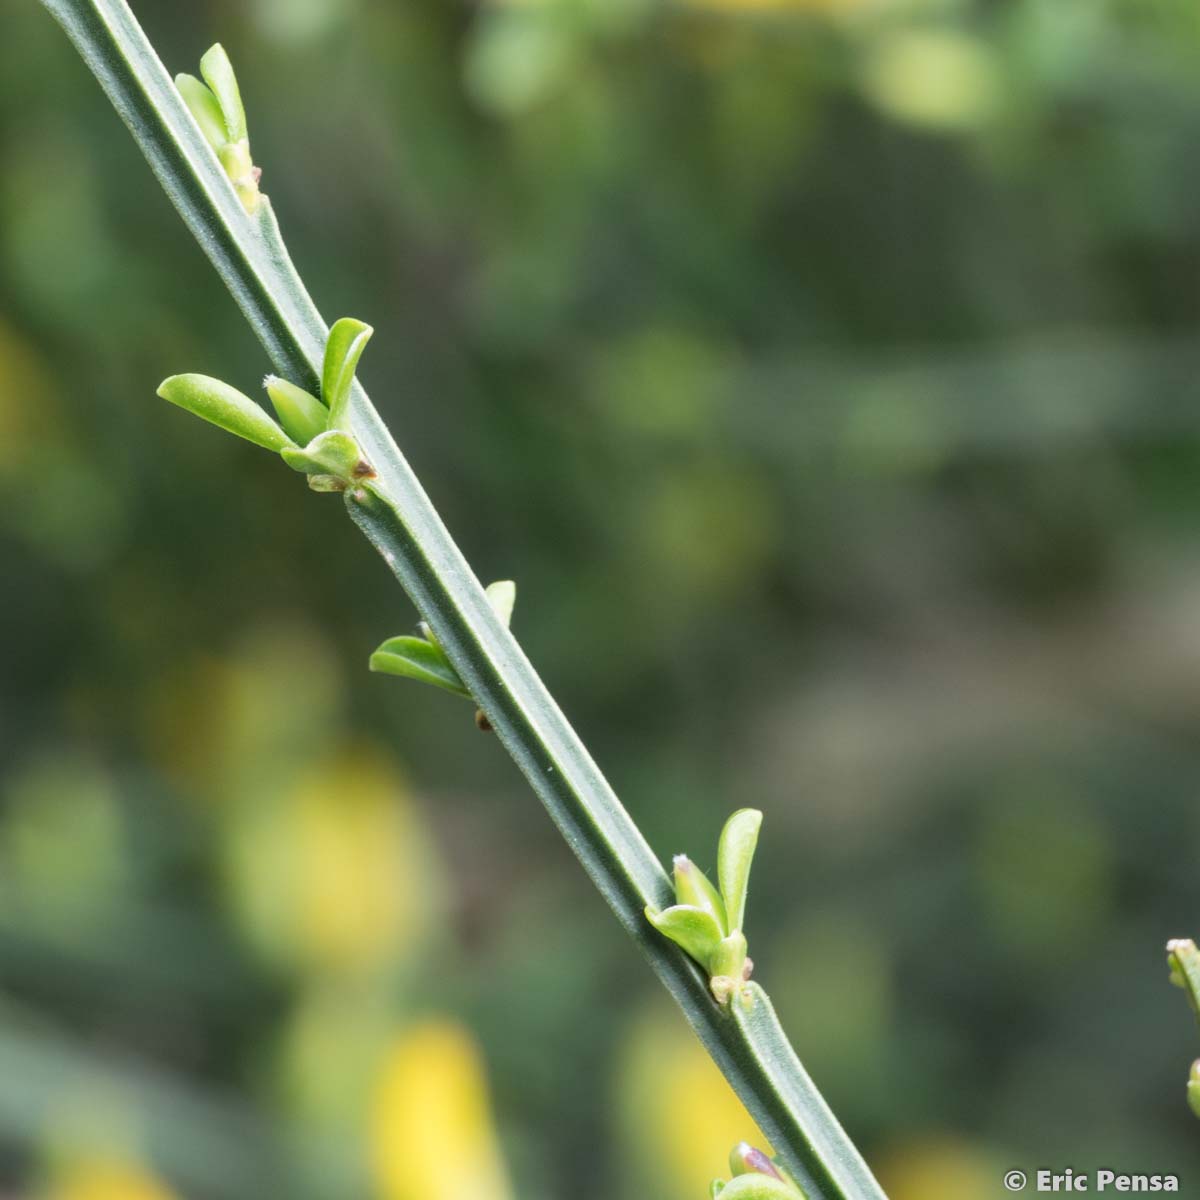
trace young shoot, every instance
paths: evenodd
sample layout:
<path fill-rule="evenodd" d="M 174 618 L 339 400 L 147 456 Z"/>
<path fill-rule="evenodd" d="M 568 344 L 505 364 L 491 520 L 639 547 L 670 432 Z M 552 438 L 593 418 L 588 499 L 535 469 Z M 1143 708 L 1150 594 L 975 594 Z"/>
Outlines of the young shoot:
<path fill-rule="evenodd" d="M 295 384 L 270 374 L 262 381 L 279 420 L 272 420 L 262 407 L 234 387 L 212 377 L 196 373 L 172 376 L 161 383 L 156 394 L 231 433 L 278 453 L 292 469 L 308 476 L 309 487 L 316 492 L 345 492 L 376 474 L 349 431 L 348 407 L 357 363 L 373 331 L 370 326 L 351 318 L 342 318 L 332 327 L 326 345 L 322 375 L 322 398 L 315 397 Z"/>
<path fill-rule="evenodd" d="M 213 45 L 200 60 L 201 79 L 183 72 L 175 77 L 175 84 L 205 139 L 213 150 L 248 214 L 256 213 L 261 200 L 259 188 L 261 169 L 255 166 L 251 156 L 245 114 L 234 70 L 224 48 L 219 43 Z"/>
<path fill-rule="evenodd" d="M 675 856 L 673 875 L 677 904 L 662 910 L 647 905 L 644 915 L 658 930 L 682 948 L 708 972 L 712 993 L 721 1005 L 728 1005 L 735 993 L 745 1007 L 752 1005 L 754 993 L 747 985 L 754 966 L 747 953 L 747 941 L 742 928 L 751 867 L 763 815 L 756 809 L 741 809 L 729 818 L 720 836 L 718 851 L 718 890 L 686 855 Z"/>
<path fill-rule="evenodd" d="M 467 699 L 473 699 L 470 692 L 447 657 L 438 639 L 428 624 L 420 622 L 421 636 L 400 636 L 388 639 L 371 656 L 368 667 L 371 671 L 405 677 L 435 686 Z M 495 581 L 486 588 L 486 596 L 495 615 L 507 629 L 510 625 L 516 597 L 516 585 L 512 580 Z M 476 709 L 476 722 L 481 730 L 490 731 L 492 726 L 481 709 Z"/>

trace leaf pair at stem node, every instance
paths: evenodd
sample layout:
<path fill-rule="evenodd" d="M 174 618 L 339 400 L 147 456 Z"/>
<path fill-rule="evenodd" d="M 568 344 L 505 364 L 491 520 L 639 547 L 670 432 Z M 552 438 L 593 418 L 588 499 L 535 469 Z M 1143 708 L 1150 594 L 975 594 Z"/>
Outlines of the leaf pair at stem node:
<path fill-rule="evenodd" d="M 213 377 L 194 373 L 171 376 L 159 386 L 157 395 L 226 431 L 279 454 L 291 468 L 308 476 L 310 489 L 320 492 L 344 492 L 376 475 L 350 432 L 350 400 L 357 363 L 373 331 L 370 326 L 352 318 L 342 318 L 331 328 L 324 355 L 320 399 L 291 382 L 267 374 L 263 382 L 279 420 L 275 422 L 257 403 L 234 387 Z"/>
<path fill-rule="evenodd" d="M 644 915 L 658 930 L 680 946 L 708 972 L 712 993 L 719 1003 L 726 1006 L 735 995 L 743 1005 L 753 1004 L 753 991 L 745 986 L 753 970 L 743 926 L 749 876 L 762 819 L 760 810 L 741 809 L 728 819 L 720 837 L 718 852 L 718 890 L 686 855 L 675 856 L 673 875 L 677 904 L 662 910 L 647 905 Z"/>
<path fill-rule="evenodd" d="M 400 636 L 388 639 L 372 654 L 369 663 L 370 670 L 418 680 L 468 699 L 474 698 L 446 655 L 438 638 L 427 623 L 420 622 L 421 636 Z M 507 629 L 510 625 L 516 597 L 516 585 L 512 580 L 495 581 L 486 588 L 486 597 L 497 618 Z M 491 731 L 492 726 L 482 709 L 476 709 L 476 724 L 483 731 Z"/>
<path fill-rule="evenodd" d="M 175 84 L 203 136 L 215 153 L 247 213 L 256 213 L 262 199 L 259 189 L 261 169 L 254 165 L 251 155 L 245 114 L 235 73 L 223 47 L 219 43 L 213 45 L 200 60 L 201 79 L 185 73 L 176 76 Z"/>

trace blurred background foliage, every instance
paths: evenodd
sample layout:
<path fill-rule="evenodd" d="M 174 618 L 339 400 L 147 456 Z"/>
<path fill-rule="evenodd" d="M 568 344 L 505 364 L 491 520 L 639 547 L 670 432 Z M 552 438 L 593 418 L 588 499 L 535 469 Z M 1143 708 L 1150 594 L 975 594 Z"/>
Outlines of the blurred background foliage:
<path fill-rule="evenodd" d="M 1184 1087 L 1194 1030 L 1161 962 L 1165 937 L 1196 932 L 1200 705 L 1200 9 L 1190 0 L 510 0 L 195 0 L 138 0 L 134 6 L 171 70 L 187 70 L 218 37 L 238 64 L 265 188 L 322 311 L 375 323 L 364 379 L 481 577 L 520 580 L 516 630 L 656 848 L 701 853 L 736 805 L 767 810 L 751 909 L 752 951 L 803 1056 L 896 1200 L 972 1200 L 999 1195 L 1003 1168 L 1043 1164 L 1200 1172 Z M 153 399 L 166 373 L 205 370 L 251 390 L 269 364 L 85 69 L 37 3 L 9 4 L 0 46 L 0 536 L 4 563 L 0 762 L 0 1193 L 26 1200 L 241 1200 L 249 1197 L 492 1200 L 633 1196 L 696 1200 L 750 1126 L 499 749 L 453 698 L 365 673 L 367 652 L 416 616 L 335 504 L 306 494 L 293 476 Z"/>

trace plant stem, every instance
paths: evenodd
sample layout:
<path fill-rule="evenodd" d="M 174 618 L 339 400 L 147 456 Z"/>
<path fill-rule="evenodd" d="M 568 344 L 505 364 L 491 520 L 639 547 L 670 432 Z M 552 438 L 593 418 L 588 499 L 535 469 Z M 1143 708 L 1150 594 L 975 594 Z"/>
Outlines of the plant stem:
<path fill-rule="evenodd" d="M 685 954 L 655 932 L 642 914 L 647 904 L 661 907 L 671 902 L 671 887 L 661 865 L 507 629 L 497 618 L 477 581 L 365 393 L 356 383 L 351 399 L 351 429 L 377 473 L 377 482 L 346 497 L 350 514 L 392 569 L 598 889 L 680 1006 L 706 1048 L 812 1200 L 879 1200 L 884 1193 L 803 1070 L 763 994 L 752 1013 L 734 1017 L 714 1003 L 702 974 Z M 42 0 L 70 37 L 135 137 L 163 187 L 233 294 L 280 374 L 312 389 L 317 385 L 327 329 L 289 258 L 268 200 L 249 217 L 124 0 Z"/>

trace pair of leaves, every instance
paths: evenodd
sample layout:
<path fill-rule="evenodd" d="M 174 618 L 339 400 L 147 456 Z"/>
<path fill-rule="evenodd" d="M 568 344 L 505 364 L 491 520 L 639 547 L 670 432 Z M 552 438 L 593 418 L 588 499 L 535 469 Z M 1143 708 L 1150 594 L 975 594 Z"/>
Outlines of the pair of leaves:
<path fill-rule="evenodd" d="M 370 657 L 369 666 L 372 671 L 409 678 L 437 687 L 470 700 L 471 694 L 450 662 L 436 637 L 428 626 L 422 623 L 423 637 L 401 636 L 388 639 Z M 506 628 L 510 625 L 516 597 L 516 587 L 514 581 L 495 581 L 486 588 L 486 596 L 495 614 Z"/>
<path fill-rule="evenodd" d="M 245 114 L 236 77 L 232 65 L 224 48 L 217 42 L 200 59 L 200 70 L 203 81 L 183 72 L 175 77 L 175 84 L 209 144 L 218 151 L 226 144 L 239 141 L 248 137 Z"/>
<path fill-rule="evenodd" d="M 236 77 L 228 57 L 221 44 L 216 44 L 201 58 L 200 69 L 204 81 L 186 73 L 176 75 L 175 84 L 205 139 L 213 149 L 247 212 L 253 215 L 261 200 L 258 184 L 260 174 L 251 157 L 245 114 Z"/>
<path fill-rule="evenodd" d="M 644 912 L 648 920 L 707 970 L 716 995 L 723 1003 L 735 987 L 748 976 L 747 942 L 742 929 L 750 874 L 763 814 L 755 809 L 743 809 L 733 813 L 724 826 L 718 845 L 718 890 L 686 855 L 677 856 L 674 862 L 674 879 L 677 904 L 662 911 L 648 905 Z"/>
<path fill-rule="evenodd" d="M 349 434 L 349 405 L 357 364 L 373 331 L 370 326 L 353 318 L 342 318 L 331 328 L 324 355 L 320 400 L 295 384 L 269 375 L 263 381 L 279 419 L 277 424 L 258 404 L 234 387 L 207 375 L 192 373 L 168 377 L 159 387 L 157 395 L 230 433 L 281 454 L 292 469 L 314 476 L 347 481 L 362 475 L 360 450 Z"/>
<path fill-rule="evenodd" d="M 323 358 L 320 399 L 296 385 L 269 375 L 263 381 L 283 428 L 298 442 L 305 445 L 323 432 L 350 432 L 349 407 L 357 365 L 373 332 L 372 327 L 354 318 L 343 317 L 336 321 L 329 333 Z"/>

